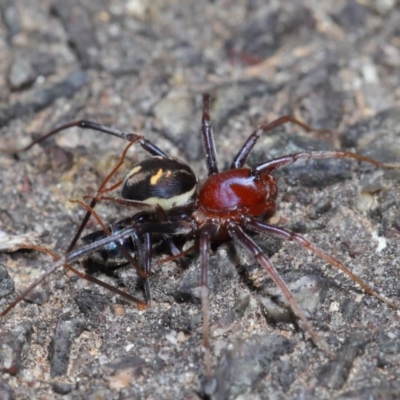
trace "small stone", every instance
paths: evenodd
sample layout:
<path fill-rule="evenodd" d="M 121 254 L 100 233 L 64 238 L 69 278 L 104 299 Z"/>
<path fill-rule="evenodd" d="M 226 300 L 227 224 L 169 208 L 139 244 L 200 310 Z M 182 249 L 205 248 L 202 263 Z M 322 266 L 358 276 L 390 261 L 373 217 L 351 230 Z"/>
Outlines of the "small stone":
<path fill-rule="evenodd" d="M 202 155 L 201 148 L 201 139 L 198 133 L 198 122 L 192 117 L 196 112 L 196 107 L 192 95 L 188 92 L 180 90 L 172 90 L 168 95 L 159 102 L 154 108 L 154 113 L 159 120 L 166 134 L 173 142 L 182 147 L 185 152 L 190 159 L 197 159 Z"/>
<path fill-rule="evenodd" d="M 14 281 L 12 279 L 9 275 L 6 267 L 2 264 L 0 264 L 0 298 L 8 295 L 12 293 L 14 293 L 15 289 Z"/>
<path fill-rule="evenodd" d="M 8 78 L 9 85 L 11 90 L 17 90 L 29 85 L 35 80 L 36 74 L 30 60 L 26 58 L 17 57 L 13 62 L 10 67 Z"/>
<path fill-rule="evenodd" d="M 83 331 L 85 324 L 84 318 L 72 318 L 70 314 L 67 313 L 60 315 L 49 350 L 49 356 L 51 368 L 51 373 L 52 377 L 58 376 L 66 374 L 68 367 L 71 348 L 74 341 Z"/>
<path fill-rule="evenodd" d="M 222 354 L 214 375 L 215 384 L 203 388 L 208 396 L 215 400 L 232 398 L 236 398 L 241 394 L 246 393 L 249 387 L 255 387 L 258 381 L 267 375 L 272 362 L 278 360 L 282 355 L 290 353 L 293 349 L 293 344 L 286 337 L 275 335 L 254 335 L 246 340 L 237 340 L 222 351 Z"/>
<path fill-rule="evenodd" d="M 23 353 L 27 351 L 29 347 L 33 330 L 31 322 L 26 321 L 14 327 L 12 331 L 3 332 L 0 338 L 0 370 L 8 373 L 11 375 L 15 375 L 19 372 L 21 360 Z"/>
<path fill-rule="evenodd" d="M 56 393 L 63 395 L 67 394 L 73 390 L 73 385 L 70 384 L 70 383 L 58 381 L 54 381 L 52 384 L 53 391 Z"/>
<path fill-rule="evenodd" d="M 292 271 L 281 275 L 288 286 L 300 308 L 308 314 L 313 315 L 324 300 L 328 289 L 327 279 L 314 274 L 297 271 Z M 271 319 L 275 322 L 293 322 L 293 313 L 289 305 L 279 289 L 271 281 L 263 287 L 260 302 L 264 310 L 267 319 Z"/>
<path fill-rule="evenodd" d="M 5 400 L 14 400 L 15 398 L 10 387 L 7 382 L 3 381 L 5 380 L 0 379 L 0 399 Z"/>

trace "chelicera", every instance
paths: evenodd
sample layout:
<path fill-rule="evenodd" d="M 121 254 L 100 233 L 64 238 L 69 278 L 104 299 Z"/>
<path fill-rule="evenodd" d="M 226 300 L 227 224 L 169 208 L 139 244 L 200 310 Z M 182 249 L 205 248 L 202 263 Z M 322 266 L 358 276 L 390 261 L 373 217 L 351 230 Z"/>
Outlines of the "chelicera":
<path fill-rule="evenodd" d="M 276 213 L 277 183 L 273 174 L 278 169 L 301 160 L 347 158 L 369 163 L 381 168 L 400 168 L 395 165 L 382 163 L 355 153 L 340 151 L 304 151 L 279 157 L 252 167 L 245 166 L 248 156 L 261 136 L 279 126 L 291 122 L 308 131 L 312 128 L 289 116 L 283 116 L 270 123 L 259 126 L 247 139 L 234 157 L 229 170 L 221 172 L 218 167 L 209 112 L 209 94 L 204 94 L 201 131 L 208 175 L 207 179 L 199 185 L 193 171 L 186 163 L 168 156 L 156 146 L 142 137 L 132 133 L 127 133 L 88 121 L 79 121 L 64 125 L 31 144 L 24 151 L 45 138 L 73 126 L 99 131 L 125 139 L 133 143 L 138 142 L 152 157 L 134 166 L 125 179 L 122 186 L 122 198 L 106 197 L 105 181 L 92 199 L 88 212 L 66 254 L 51 266 L 47 271 L 4 310 L 0 315 L 4 316 L 31 290 L 47 276 L 63 265 L 75 271 L 69 264 L 90 253 L 103 251 L 107 257 L 118 248 L 118 254 L 132 264 L 148 285 L 148 278 L 151 272 L 151 256 L 154 242 L 165 241 L 172 256 L 179 259 L 182 250 L 175 243 L 175 238 L 183 238 L 195 241 L 200 253 L 201 285 L 201 298 L 203 317 L 207 375 L 211 374 L 209 326 L 208 273 L 211 243 L 232 240 L 253 256 L 281 291 L 291 308 L 315 343 L 331 357 L 335 357 L 324 340 L 317 335 L 285 283 L 269 259 L 251 237 L 251 233 L 261 233 L 296 243 L 343 272 L 362 287 L 364 291 L 395 309 L 399 309 L 397 305 L 377 293 L 339 261 L 302 236 L 284 228 L 272 225 L 265 221 Z M 138 213 L 109 229 L 103 228 L 107 233 L 97 232 L 85 238 L 86 245 L 78 250 L 73 249 L 95 205 L 98 200 L 111 200 L 140 209 Z M 151 302 L 150 290 L 147 286 L 146 302 L 122 292 L 123 296 L 142 305 Z M 80 273 L 85 278 L 100 284 L 97 280 Z"/>

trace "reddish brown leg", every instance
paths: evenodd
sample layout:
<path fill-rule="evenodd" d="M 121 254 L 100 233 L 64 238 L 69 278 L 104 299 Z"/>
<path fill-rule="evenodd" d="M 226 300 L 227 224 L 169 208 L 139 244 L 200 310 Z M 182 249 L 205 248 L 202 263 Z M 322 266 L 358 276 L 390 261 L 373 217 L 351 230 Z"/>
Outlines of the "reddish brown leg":
<path fill-rule="evenodd" d="M 141 223 L 113 234 L 72 252 L 62 257 L 56 262 L 23 292 L 16 300 L 0 313 L 0 317 L 4 316 L 32 290 L 41 283 L 50 275 L 66 264 L 70 264 L 80 259 L 84 256 L 100 249 L 109 244 L 131 236 L 136 234 L 140 236 L 148 233 L 152 234 L 188 236 L 192 236 L 195 230 L 193 224 L 188 221 L 174 222 L 169 222 L 161 223 L 155 222 L 145 223 Z M 146 303 L 130 295 L 100 281 L 89 275 L 86 275 L 85 279 L 100 285 L 111 291 L 116 293 L 127 299 L 136 303 L 141 307 L 145 307 Z M 26 247 L 41 251 L 49 252 L 49 250 L 35 246 L 28 246 Z M 65 267 L 80 276 L 81 273 L 70 266 Z M 58 258 L 55 254 L 54 256 Z"/>
<path fill-rule="evenodd" d="M 102 132 L 112 136 L 115 136 L 128 141 L 135 141 L 139 140 L 141 147 L 151 155 L 166 157 L 167 155 L 161 150 L 156 146 L 147 140 L 140 136 L 133 133 L 128 133 L 115 128 L 96 123 L 91 121 L 85 120 L 80 120 L 69 123 L 62 125 L 39 138 L 33 141 L 27 146 L 21 149 L 10 149 L 6 152 L 13 154 L 15 154 L 27 151 L 35 145 L 42 142 L 48 138 L 58 133 L 68 129 L 72 127 L 76 127 L 81 128 L 86 130 L 90 130 Z M 6 151 L 3 148 L 2 151 Z"/>
<path fill-rule="evenodd" d="M 353 273 L 338 260 L 328 254 L 305 238 L 295 233 L 280 227 L 273 226 L 254 219 L 252 219 L 246 223 L 246 228 L 261 233 L 265 233 L 278 238 L 294 242 L 307 249 L 331 265 L 339 269 L 352 279 L 354 281 L 359 284 L 366 293 L 378 299 L 393 308 L 399 310 L 399 306 L 380 295 L 376 292 L 357 276 Z"/>
<path fill-rule="evenodd" d="M 349 158 L 369 163 L 381 168 L 400 169 L 400 164 L 389 164 L 380 162 L 365 156 L 350 152 L 336 151 L 302 151 L 304 152 L 295 153 L 277 158 L 261 164 L 256 167 L 252 170 L 259 174 L 264 173 L 270 173 L 275 170 L 284 166 L 290 165 L 299 160 L 325 159 L 340 158 L 338 159 Z"/>
<path fill-rule="evenodd" d="M 263 134 L 271 131 L 278 127 L 290 122 L 299 126 L 308 132 L 310 131 L 314 131 L 318 133 L 324 133 L 328 130 L 322 130 L 316 129 L 290 116 L 281 116 L 275 120 L 270 123 L 262 125 L 257 127 L 254 132 L 250 135 L 241 148 L 235 157 L 231 165 L 230 169 L 234 169 L 243 167 L 247 160 L 249 154 L 261 136 Z"/>
<path fill-rule="evenodd" d="M 128 300 L 133 301 L 140 305 L 144 305 L 144 302 L 101 281 L 87 274 L 80 272 L 68 264 L 64 264 L 63 266 L 82 278 L 97 284 L 120 295 Z M 93 212 L 106 233 L 108 230 L 93 209 L 96 203 L 96 200 L 92 200 L 91 206 L 83 205 L 87 208 L 87 212 L 78 230 L 68 248 L 69 253 L 75 245 L 88 221 Z M 31 291 L 42 282 L 43 282 L 45 278 L 54 272 L 57 268 L 48 270 L 27 288 L 0 314 L 0 317 L 4 316 L 16 305 Z M 126 156 L 127 152 L 132 145 L 142 138 L 136 135 L 136 136 L 126 147 L 119 161 L 112 171 L 107 176 L 100 186 L 99 191 L 104 190 L 104 188 L 111 178 L 112 178 L 123 163 Z M 35 141 L 25 148 L 19 151 L 24 151 L 48 137 L 62 130 L 72 126 L 76 126 L 76 123 L 72 123 L 63 126 L 51 132 L 45 136 Z M 32 249 L 45 252 L 54 258 L 59 259 L 57 255 L 50 250 L 39 246 L 24 246 L 24 248 Z M 129 260 L 144 277 L 148 277 L 147 276 L 128 252 Z M 127 252 L 125 248 L 123 251 Z"/>
<path fill-rule="evenodd" d="M 75 235 L 68 248 L 67 252 L 71 251 L 75 246 L 91 215 L 94 215 L 102 228 L 109 237 L 111 233 L 103 223 L 96 213 L 93 211 L 98 199 L 93 198 L 89 206 L 86 206 L 83 202 L 77 201 L 88 210 L 87 211 Z M 116 244 L 121 252 L 127 260 L 136 270 L 143 280 L 145 291 L 146 301 L 150 303 L 151 301 L 151 292 L 147 278 L 150 271 L 146 272 L 142 267 L 120 243 L 116 241 Z M 116 188 L 120 185 L 120 181 L 108 188 L 104 188 L 107 184 L 123 164 L 125 160 L 127 153 L 131 146 L 141 139 L 141 137 L 137 136 L 126 146 L 118 162 L 102 182 L 98 190 L 98 193 L 108 192 Z M 151 255 L 149 252 L 146 256 L 146 267 L 151 263 L 149 259 Z M 146 234 L 146 239 L 150 240 L 147 236 Z"/>
<path fill-rule="evenodd" d="M 126 299 L 135 303 L 144 308 L 146 305 L 146 303 L 125 292 L 122 291 L 88 274 L 80 272 L 67 263 L 66 262 L 63 266 L 81 278 L 98 285 L 112 292 L 117 294 Z M 43 282 L 46 277 L 50 275 L 58 269 L 61 266 L 59 265 L 50 269 L 44 273 L 35 281 L 28 287 L 21 292 L 0 314 L 0 318 L 6 316 L 11 309 L 12 309 L 19 303 L 35 288 L 41 283 Z M 51 256 L 55 260 L 60 260 L 59 256 L 50 250 L 40 246 L 33 245 L 29 246 L 24 246 L 24 248 L 44 252 Z"/>
<path fill-rule="evenodd" d="M 311 337 L 314 343 L 324 351 L 332 359 L 336 359 L 335 355 L 329 348 L 327 344 L 314 330 L 300 307 L 293 296 L 290 290 L 268 258 L 262 251 L 260 247 L 236 224 L 231 224 L 228 229 L 230 236 L 242 246 L 252 255 L 256 258 L 259 263 L 267 272 L 277 287 L 279 288 L 291 307 L 293 311 L 302 322 L 306 331 Z"/>
<path fill-rule="evenodd" d="M 210 238 L 218 231 L 218 227 L 211 223 L 206 225 L 201 229 L 200 234 L 199 246 L 200 250 L 201 290 L 201 299 L 203 319 L 203 332 L 204 340 L 205 358 L 206 374 L 209 379 L 211 376 L 211 358 L 210 335 L 210 323 L 209 300 L 208 270 L 209 266 L 210 250 Z"/>
<path fill-rule="evenodd" d="M 85 199 L 91 198 L 97 201 L 106 201 L 113 202 L 119 204 L 138 208 L 144 211 L 148 211 L 156 214 L 157 218 L 166 219 L 165 213 L 159 205 L 155 204 L 150 204 L 140 201 L 133 200 L 121 198 L 111 197 L 102 195 L 100 191 L 96 194 L 92 195 L 85 195 L 84 198 Z"/>
<path fill-rule="evenodd" d="M 109 174 L 108 174 L 99 187 L 98 193 L 102 193 L 104 191 L 108 191 L 112 189 L 105 189 L 105 187 L 110 180 L 116 173 L 123 164 L 127 153 L 130 147 L 142 138 L 137 136 L 126 146 L 121 156 L 119 161 Z M 73 250 L 82 233 L 88 222 L 92 212 L 87 211 L 75 235 L 67 249 L 67 253 Z M 94 209 L 97 201 L 94 197 L 89 205 L 90 209 Z M 115 184 L 111 187 L 114 188 Z"/>
<path fill-rule="evenodd" d="M 196 244 L 189 247 L 189 248 L 175 255 L 162 259 L 158 261 L 158 264 L 163 264 L 172 261 L 174 261 L 189 254 L 195 250 L 198 246 Z"/>
<path fill-rule="evenodd" d="M 208 175 L 209 176 L 213 175 L 219 172 L 217 160 L 214 140 L 212 128 L 210 119 L 209 108 L 210 94 L 203 94 L 203 102 L 202 125 L 201 129 L 203 146 L 205 154 L 206 164 Z"/>

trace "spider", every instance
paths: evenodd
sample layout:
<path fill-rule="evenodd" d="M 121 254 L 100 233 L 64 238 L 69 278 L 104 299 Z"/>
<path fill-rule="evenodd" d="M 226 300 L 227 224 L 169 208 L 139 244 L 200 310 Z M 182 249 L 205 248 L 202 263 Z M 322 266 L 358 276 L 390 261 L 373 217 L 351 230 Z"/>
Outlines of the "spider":
<path fill-rule="evenodd" d="M 86 279 L 106 287 L 110 287 L 94 278 L 79 272 L 69 265 L 90 253 L 102 251 L 108 255 L 117 247 L 124 257 L 135 267 L 146 283 L 151 271 L 152 246 L 157 241 L 166 242 L 172 257 L 177 258 L 183 254 L 175 243 L 174 238 L 194 239 L 199 249 L 201 277 L 201 298 L 203 321 L 206 374 L 211 376 L 211 362 L 209 322 L 208 273 L 211 244 L 232 240 L 247 251 L 267 272 L 281 292 L 313 342 L 332 358 L 336 357 L 323 339 L 317 335 L 286 284 L 268 258 L 251 237 L 251 233 L 262 233 L 298 244 L 344 273 L 361 286 L 364 291 L 395 309 L 400 309 L 397 305 L 377 293 L 339 261 L 302 236 L 284 228 L 272 225 L 266 221 L 275 214 L 277 195 L 277 181 L 273 174 L 278 169 L 301 160 L 347 158 L 369 163 L 381 168 L 400 168 L 396 165 L 382 163 L 364 156 L 345 151 L 304 151 L 279 157 L 252 167 L 245 166 L 248 157 L 261 135 L 289 122 L 294 123 L 309 132 L 312 128 L 291 116 L 283 116 L 270 123 L 258 126 L 248 137 L 235 156 L 228 170 L 221 172 L 218 167 L 209 110 L 210 95 L 204 93 L 203 102 L 201 132 L 208 178 L 200 186 L 192 170 L 186 163 L 168 156 L 156 146 L 141 136 L 83 120 L 63 125 L 27 146 L 24 151 L 46 138 L 70 127 L 77 127 L 99 131 L 122 138 L 131 142 L 124 152 L 123 159 L 129 146 L 136 142 L 153 157 L 134 165 L 122 183 L 122 198 L 106 197 L 105 185 L 115 169 L 103 183 L 87 208 L 87 213 L 66 254 L 50 266 L 48 270 L 9 305 L 0 315 L 4 316 L 30 291 L 58 268 L 65 266 Z M 90 215 L 96 214 L 93 208 L 98 200 L 112 200 L 121 204 L 134 206 L 142 210 L 111 229 L 103 227 L 105 233 L 86 238 L 86 245 L 77 250 L 73 249 Z M 143 306 L 151 301 L 149 286 L 145 302 L 114 288 L 112 290 Z"/>

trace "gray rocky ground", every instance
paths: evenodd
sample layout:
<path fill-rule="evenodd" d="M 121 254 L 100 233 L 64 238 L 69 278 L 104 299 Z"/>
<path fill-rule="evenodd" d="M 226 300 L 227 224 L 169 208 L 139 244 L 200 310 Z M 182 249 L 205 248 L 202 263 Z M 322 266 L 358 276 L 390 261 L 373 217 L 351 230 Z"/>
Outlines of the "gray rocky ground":
<path fill-rule="evenodd" d="M 387 162 L 400 162 L 399 100 L 400 96 L 400 6 L 395 0 L 322 2 L 310 0 L 294 2 L 260 1 L 176 1 L 0 0 L 0 102 L 1 148 L 21 147 L 58 124 L 85 118 L 124 129 L 139 131 L 172 156 L 188 161 L 201 180 L 206 176 L 199 132 L 202 92 L 213 94 L 212 115 L 220 165 L 225 169 L 242 142 L 257 125 L 288 113 L 316 127 L 334 130 L 331 134 L 305 133 L 291 125 L 264 136 L 250 158 L 251 165 L 274 157 L 302 150 L 347 149 Z M 343 274 L 294 245 L 258 235 L 256 239 L 290 285 L 314 327 L 339 357 L 333 362 L 309 341 L 293 316 L 276 306 L 280 295 L 254 261 L 226 244 L 214 249 L 211 261 L 211 299 L 213 378 L 206 383 L 203 360 L 201 311 L 198 300 L 198 256 L 194 253 L 187 271 L 180 271 L 174 262 L 155 264 L 151 283 L 154 299 L 151 309 L 139 310 L 111 293 L 59 270 L 0 322 L 0 399 L 13 399 L 216 399 L 391 399 L 400 398 L 399 313 L 364 293 Z M 399 172 L 378 169 L 369 165 L 335 160 L 295 165 L 277 173 L 280 193 L 277 212 L 272 222 L 300 233 L 340 260 L 382 294 L 398 302 L 400 291 L 398 264 L 400 251 Z M 84 213 L 82 209 L 68 200 L 92 193 L 118 159 L 125 144 L 117 138 L 73 129 L 20 155 L 19 159 L 0 153 L 0 264 L 0 305 L 2 310 L 16 294 L 13 290 L 25 287 L 51 263 L 49 256 L 26 250 L 11 252 L 10 235 L 25 235 L 63 255 Z M 134 270 L 122 269 L 113 274 L 96 276 L 141 296 Z M 110 224 L 133 211 L 104 202 L 96 210 Z M 147 156 L 139 148 L 128 153 L 131 164 Z M 93 220 L 87 230 L 97 229 Z"/>

